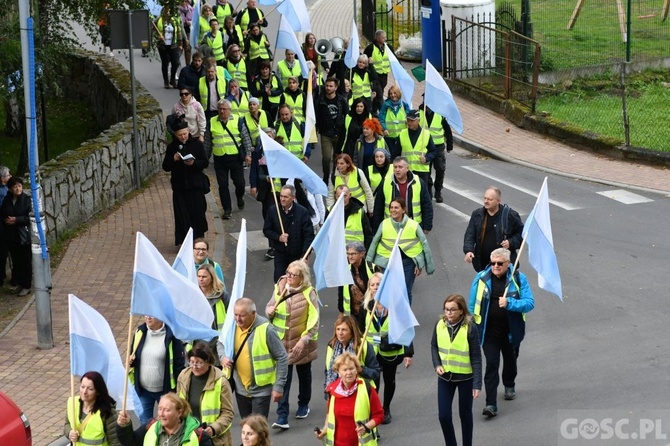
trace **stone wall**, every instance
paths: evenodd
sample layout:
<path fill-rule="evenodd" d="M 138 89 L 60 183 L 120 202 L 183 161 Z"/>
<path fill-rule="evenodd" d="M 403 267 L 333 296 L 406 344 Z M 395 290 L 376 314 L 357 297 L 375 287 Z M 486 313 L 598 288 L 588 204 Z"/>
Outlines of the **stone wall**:
<path fill-rule="evenodd" d="M 105 130 L 95 138 L 85 142 L 79 147 L 41 165 L 41 184 L 43 189 L 48 237 L 51 242 L 62 237 L 65 231 L 74 229 L 97 213 L 110 208 L 135 187 L 135 169 L 132 142 L 133 127 L 129 72 L 112 58 L 82 51 L 72 55 L 69 72 L 59 76 L 65 95 L 89 103 L 98 125 Z M 144 180 L 160 170 L 165 149 L 165 121 L 159 103 L 137 82 L 135 86 L 138 129 L 138 148 L 140 164 L 140 178 Z"/>

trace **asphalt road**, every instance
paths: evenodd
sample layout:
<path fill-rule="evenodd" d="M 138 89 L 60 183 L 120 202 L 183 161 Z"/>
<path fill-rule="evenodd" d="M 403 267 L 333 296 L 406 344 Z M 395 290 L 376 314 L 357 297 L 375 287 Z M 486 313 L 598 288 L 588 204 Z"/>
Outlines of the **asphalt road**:
<path fill-rule="evenodd" d="M 528 275 L 536 300 L 535 310 L 527 316 L 527 334 L 520 351 L 516 401 L 507 402 L 499 395 L 499 417 L 486 421 L 481 415 L 483 396 L 474 403 L 475 423 L 475 444 L 518 445 L 559 445 L 559 423 L 567 416 L 599 419 L 605 416 L 637 416 L 644 410 L 667 409 L 670 357 L 667 339 L 661 332 L 670 322 L 665 304 L 670 293 L 662 286 L 670 244 L 664 233 L 662 222 L 670 216 L 670 202 L 667 197 L 645 194 L 549 175 L 553 236 L 563 282 L 564 302 L 538 288 L 536 276 L 522 253 L 522 270 Z M 393 423 L 381 428 L 382 445 L 442 444 L 442 437 L 437 418 L 436 381 L 430 359 L 429 340 L 433 325 L 440 316 L 443 297 L 454 292 L 467 295 L 475 271 L 463 261 L 462 247 L 463 235 L 470 213 L 481 204 L 483 192 L 490 184 L 498 185 L 503 190 L 503 200 L 526 217 L 532 208 L 545 174 L 537 170 L 478 157 L 458 148 L 448 156 L 445 204 L 436 205 L 435 228 L 428 236 L 437 267 L 436 274 L 417 278 L 413 309 L 421 325 L 416 329 L 416 357 L 412 368 L 399 370 L 398 386 L 392 407 Z M 240 216 L 247 219 L 250 246 L 246 295 L 253 297 L 262 309 L 272 290 L 272 263 L 262 259 L 266 246 L 259 232 L 262 227 L 260 205 L 248 196 L 245 212 L 234 212 L 232 220 L 224 222 L 228 281 L 234 276 L 234 235 L 239 229 Z M 323 355 L 337 312 L 334 290 L 326 290 L 320 294 L 323 302 L 320 357 L 313 365 L 313 385 L 312 412 L 307 420 L 290 419 L 291 430 L 271 434 L 274 444 L 298 446 L 316 444 L 312 429 L 323 424 L 326 409 L 321 396 L 323 385 Z M 159 60 L 140 58 L 138 50 L 135 59 L 136 78 L 168 109 L 178 100 L 177 91 L 163 89 Z M 308 163 L 320 173 L 318 151 Z M 670 411 L 664 411 L 664 431 L 670 429 Z M 297 383 L 292 391 L 292 411 L 296 409 Z M 612 441 L 569 444 L 619 444 Z M 239 426 L 232 427 L 235 441 L 239 438 Z M 115 57 L 127 65 L 123 52 Z M 267 31 L 272 41 L 276 31 Z M 271 412 L 270 423 L 276 419 Z"/>

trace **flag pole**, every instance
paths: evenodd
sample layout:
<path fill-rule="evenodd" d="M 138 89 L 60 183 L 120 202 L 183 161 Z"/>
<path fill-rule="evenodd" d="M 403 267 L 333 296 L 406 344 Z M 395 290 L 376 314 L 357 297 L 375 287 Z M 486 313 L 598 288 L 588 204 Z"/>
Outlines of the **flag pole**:
<path fill-rule="evenodd" d="M 306 262 L 308 257 L 313 249 L 314 240 L 313 238 L 312 242 L 301 259 L 301 260 Z M 338 204 L 340 200 L 343 200 L 343 196 L 341 195 L 333 206 L 333 208 Z M 330 213 L 324 222 L 324 226 L 326 221 L 333 215 L 332 211 L 332 207 Z"/>
<path fill-rule="evenodd" d="M 72 408 L 71 406 L 72 415 L 72 419 L 74 423 L 73 429 L 76 429 L 76 425 L 78 420 L 77 414 L 75 412 L 75 394 L 74 387 L 75 385 L 72 365 L 73 357 L 73 346 L 71 338 L 70 341 L 70 352 L 71 370 L 70 374 L 71 394 Z M 69 330 L 70 336 L 72 333 L 72 318 L 71 299 L 72 298 L 68 297 L 68 317 Z"/>
<path fill-rule="evenodd" d="M 282 234 L 285 233 L 280 211 L 280 206 L 275 193 L 274 186 L 273 178 L 268 176 L 269 180 L 270 178 L 270 183 L 271 193 L 274 199 L 276 209 L 279 221 Z M 284 242 L 285 246 L 287 246 L 287 242 Z"/>
<path fill-rule="evenodd" d="M 314 69 L 310 69 L 309 74 L 307 88 L 307 95 L 312 95 L 313 88 L 313 84 L 312 79 Z M 304 132 L 302 144 L 303 148 L 303 158 L 304 160 L 304 155 L 306 151 L 306 146 L 309 141 L 311 137 L 311 129 L 310 131 L 310 135 L 308 135 L 306 131 L 306 127 Z M 305 123 L 307 119 L 307 116 L 305 116 Z M 305 97 L 305 102 L 307 99 L 307 97 Z"/>
<path fill-rule="evenodd" d="M 361 358 L 364 343 L 367 342 L 366 338 L 372 323 L 372 314 L 371 316 L 372 311 L 368 309 L 364 310 L 369 314 L 370 314 L 370 319 L 366 325 L 366 327 L 365 331 L 362 336 L 362 340 L 361 344 L 357 353 L 359 360 L 363 360 L 365 358 Z M 376 299 L 373 299 L 372 303 L 373 302 L 376 306 Z M 374 309 L 374 304 L 373 307 Z"/>
<path fill-rule="evenodd" d="M 126 412 L 126 404 L 128 388 L 129 365 L 130 359 L 131 342 L 132 342 L 133 316 L 129 310 L 129 325 L 127 343 L 126 353 L 125 374 L 123 395 L 122 412 Z M 140 379 L 137 376 L 136 379 Z"/>

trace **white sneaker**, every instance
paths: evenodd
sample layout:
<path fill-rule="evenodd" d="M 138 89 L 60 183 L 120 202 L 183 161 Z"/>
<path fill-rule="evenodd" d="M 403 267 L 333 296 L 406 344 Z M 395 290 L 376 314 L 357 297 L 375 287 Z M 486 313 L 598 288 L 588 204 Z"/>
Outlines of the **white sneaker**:
<path fill-rule="evenodd" d="M 110 57 L 114 57 L 115 56 L 114 51 L 110 51 L 109 54 Z"/>

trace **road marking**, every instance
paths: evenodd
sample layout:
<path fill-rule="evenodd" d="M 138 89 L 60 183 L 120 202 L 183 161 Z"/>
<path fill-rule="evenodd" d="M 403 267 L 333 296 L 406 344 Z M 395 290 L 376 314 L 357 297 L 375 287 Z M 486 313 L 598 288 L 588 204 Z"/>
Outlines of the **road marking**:
<path fill-rule="evenodd" d="M 450 213 L 467 222 L 470 218 L 470 216 L 454 208 L 443 203 L 435 203 L 435 205 L 441 207 L 446 210 Z"/>
<path fill-rule="evenodd" d="M 494 175 L 488 174 L 481 171 L 475 166 L 462 166 L 463 168 L 468 170 L 479 175 L 483 176 L 527 194 L 537 199 L 537 197 L 539 190 L 537 192 L 515 184 Z M 577 206 L 567 203 L 551 199 L 548 199 L 550 203 L 558 207 L 568 211 L 582 209 L 582 207 Z"/>
<path fill-rule="evenodd" d="M 483 200 L 484 191 L 474 190 L 469 189 L 464 183 L 460 183 L 453 180 L 445 177 L 444 181 L 443 186 L 456 194 L 461 196 L 478 204 L 482 204 Z"/>
<path fill-rule="evenodd" d="M 268 249 L 268 240 L 264 235 L 262 230 L 258 230 L 254 231 L 247 231 L 247 251 L 264 251 Z M 237 240 L 239 240 L 239 231 L 234 233 L 230 233 L 231 236 Z"/>
<path fill-rule="evenodd" d="M 654 200 L 648 198 L 622 189 L 617 189 L 619 190 L 614 190 L 598 192 L 596 193 L 598 194 L 622 203 L 625 204 L 636 204 L 640 203 L 653 202 Z"/>

